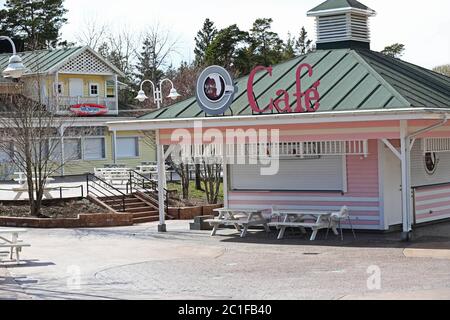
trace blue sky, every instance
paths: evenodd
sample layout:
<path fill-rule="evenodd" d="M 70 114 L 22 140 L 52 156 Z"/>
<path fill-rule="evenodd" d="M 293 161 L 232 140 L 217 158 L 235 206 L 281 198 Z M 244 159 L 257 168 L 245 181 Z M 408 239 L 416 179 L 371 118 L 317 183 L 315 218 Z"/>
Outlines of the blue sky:
<path fill-rule="evenodd" d="M 175 64 L 182 60 L 191 60 L 193 56 L 194 38 L 197 30 L 201 28 L 204 19 L 208 17 L 214 21 L 219 28 L 236 23 L 243 29 L 248 29 L 256 18 L 269 17 L 274 19 L 273 29 L 285 39 L 288 32 L 295 33 L 304 25 L 309 32 L 311 37 L 315 37 L 313 18 L 306 18 L 306 12 L 322 2 L 321 0 L 247 0 L 211 1 L 199 0 L 195 1 L 177 0 L 128 0 L 124 1 L 110 0 L 65 0 L 68 11 L 69 24 L 63 28 L 63 37 L 73 41 L 79 29 L 88 18 L 109 24 L 114 28 L 128 28 L 137 32 L 147 27 L 158 24 L 164 28 L 169 29 L 173 37 L 179 40 L 178 45 L 179 55 L 172 57 Z M 407 50 L 403 59 L 428 68 L 443 64 L 450 63 L 450 19 L 448 15 L 450 11 L 450 0 L 429 0 L 425 2 L 416 0 L 360 0 L 365 4 L 377 11 L 378 15 L 371 20 L 372 48 L 379 51 L 387 45 L 397 42 L 405 43 Z"/>

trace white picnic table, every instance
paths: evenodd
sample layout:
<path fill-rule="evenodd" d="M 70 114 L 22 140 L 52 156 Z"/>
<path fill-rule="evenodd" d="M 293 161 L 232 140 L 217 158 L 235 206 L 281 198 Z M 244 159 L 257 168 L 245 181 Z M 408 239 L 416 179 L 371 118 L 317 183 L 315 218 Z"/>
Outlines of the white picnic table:
<path fill-rule="evenodd" d="M 265 228 L 266 232 L 270 232 L 267 219 L 264 218 L 262 211 L 258 210 L 238 209 L 222 208 L 214 210 L 215 212 L 219 212 L 219 216 L 215 219 L 206 220 L 207 223 L 214 227 L 211 236 L 215 236 L 220 226 L 234 226 L 240 234 L 241 238 L 246 237 L 249 227 L 261 225 Z"/>
<path fill-rule="evenodd" d="M 20 253 L 23 247 L 30 247 L 31 245 L 23 243 L 24 242 L 19 239 L 19 235 L 27 232 L 27 229 L 13 228 L 0 228 L 0 248 L 6 248 L 10 249 L 9 254 L 12 261 L 13 257 L 14 250 L 16 254 L 16 259 L 17 263 L 20 263 Z"/>
<path fill-rule="evenodd" d="M 317 235 L 319 230 L 331 228 L 336 235 L 338 235 L 337 227 L 331 220 L 332 212 L 325 212 L 301 210 L 278 210 L 274 209 L 272 215 L 274 217 L 279 217 L 283 221 L 269 223 L 269 226 L 273 226 L 280 230 L 279 232 L 278 239 L 279 240 L 283 239 L 287 228 L 299 228 L 302 233 L 306 234 L 305 228 L 311 228 L 313 232 L 310 239 L 312 241 L 316 240 Z M 313 220 L 316 222 L 304 222 L 308 220 Z"/>
<path fill-rule="evenodd" d="M 15 201 L 19 200 L 24 193 L 28 193 L 28 188 L 27 177 L 25 173 L 21 172 L 17 172 L 13 174 L 18 176 L 19 177 L 14 179 L 14 181 L 19 183 L 19 186 L 12 189 L 12 191 L 16 192 L 16 197 L 15 195 L 14 201 Z M 50 188 L 44 187 L 44 194 L 45 198 L 50 199 L 54 198 L 51 196 L 50 192 L 54 189 Z M 55 179 L 50 177 L 47 177 L 45 181 L 45 185 L 46 185 L 51 182 L 55 181 Z M 32 180 L 35 181 L 38 179 L 33 177 Z"/>
<path fill-rule="evenodd" d="M 122 185 L 129 182 L 130 178 L 130 173 L 131 169 L 129 168 L 95 168 L 94 170 L 95 174 L 98 178 L 102 179 L 107 183 L 114 185 L 112 184 L 120 184 Z"/>

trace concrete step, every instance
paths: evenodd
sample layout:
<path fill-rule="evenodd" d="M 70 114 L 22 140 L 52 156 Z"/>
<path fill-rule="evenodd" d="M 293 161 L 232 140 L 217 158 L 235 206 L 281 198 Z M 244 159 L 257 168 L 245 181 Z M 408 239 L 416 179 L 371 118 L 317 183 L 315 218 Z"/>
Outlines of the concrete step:
<path fill-rule="evenodd" d="M 142 207 L 133 208 L 129 208 L 127 207 L 126 211 L 130 213 L 138 213 L 149 212 L 153 212 L 155 211 L 154 208 L 147 206 L 140 206 Z"/>
<path fill-rule="evenodd" d="M 133 219 L 142 218 L 158 216 L 158 212 L 154 211 L 150 212 L 149 210 L 149 212 L 137 213 L 133 213 Z"/>
<path fill-rule="evenodd" d="M 159 221 L 159 216 L 148 216 L 150 217 L 137 218 L 133 219 L 134 224 L 137 224 L 146 223 Z"/>

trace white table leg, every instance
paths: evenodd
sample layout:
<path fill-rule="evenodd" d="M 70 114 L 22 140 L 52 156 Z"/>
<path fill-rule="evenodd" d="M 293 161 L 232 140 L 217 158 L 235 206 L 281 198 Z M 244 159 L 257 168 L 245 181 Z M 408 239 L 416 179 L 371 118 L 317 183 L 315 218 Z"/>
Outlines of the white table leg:
<path fill-rule="evenodd" d="M 248 232 L 248 225 L 245 225 L 243 231 L 242 229 L 241 238 L 245 238 Z"/>
<path fill-rule="evenodd" d="M 286 230 L 286 226 L 282 226 L 279 233 L 278 238 L 278 240 L 282 240 L 284 237 L 285 232 Z"/>
<path fill-rule="evenodd" d="M 18 243 L 18 233 L 13 233 L 12 236 L 11 244 L 13 244 L 13 245 Z M 13 258 L 14 248 L 11 248 L 10 255 L 10 260 L 14 259 Z"/>
<path fill-rule="evenodd" d="M 312 235 L 310 239 L 310 241 L 315 241 L 316 238 L 319 230 L 317 229 L 313 229 L 313 231 Z"/>
<path fill-rule="evenodd" d="M 214 225 L 211 235 L 211 236 L 215 236 L 218 230 L 218 226 L 219 227 L 216 223 L 216 225 Z"/>
<path fill-rule="evenodd" d="M 16 201 L 20 200 L 21 196 L 22 196 L 23 192 L 18 192 L 15 197 L 14 200 L 15 201 Z"/>

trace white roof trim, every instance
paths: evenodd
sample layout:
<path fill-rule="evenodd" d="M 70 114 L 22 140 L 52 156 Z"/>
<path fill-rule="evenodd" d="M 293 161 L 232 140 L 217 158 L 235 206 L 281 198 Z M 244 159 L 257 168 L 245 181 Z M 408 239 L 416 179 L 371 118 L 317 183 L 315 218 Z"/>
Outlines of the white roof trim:
<path fill-rule="evenodd" d="M 350 7 L 345 7 L 347 8 L 332 9 L 316 11 L 308 11 L 307 14 L 308 17 L 317 17 L 322 16 L 339 14 L 351 12 L 356 13 L 372 16 L 376 16 L 376 11 L 372 10 L 367 10 Z"/>
<path fill-rule="evenodd" d="M 204 127 L 248 126 L 294 124 L 321 123 L 346 122 L 377 121 L 406 120 L 430 120 L 441 119 L 442 115 L 450 115 L 450 106 L 448 109 L 426 108 L 408 108 L 384 110 L 350 111 L 289 114 L 281 114 L 261 116 L 257 116 L 217 117 L 173 119 L 157 119 L 107 122 L 106 125 L 112 130 L 149 130 L 164 129 L 193 128 L 195 122 L 203 122 Z"/>

